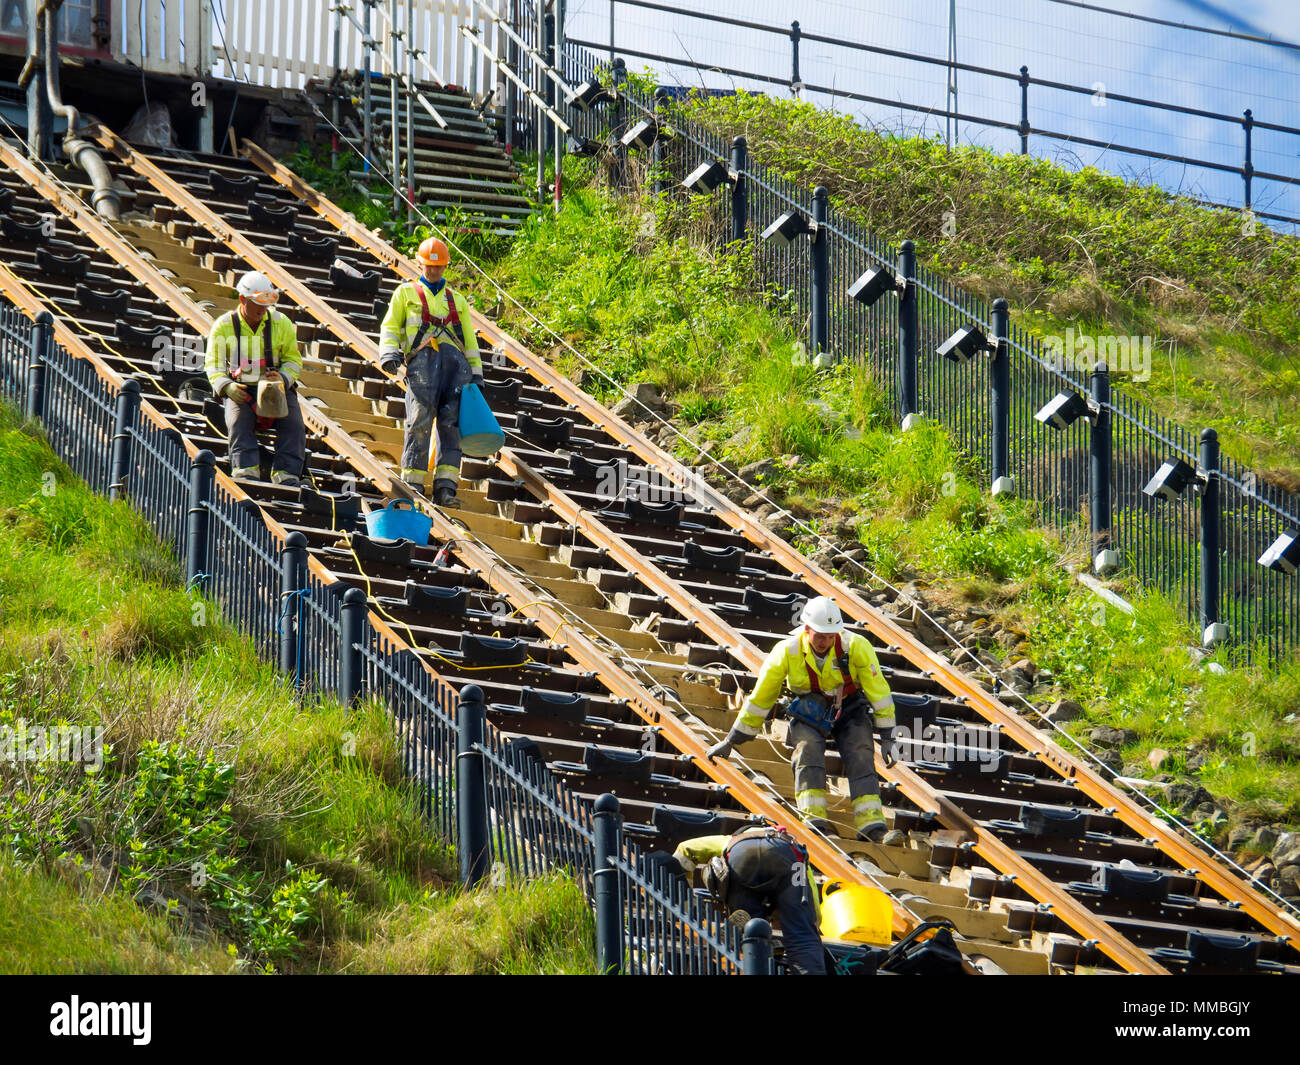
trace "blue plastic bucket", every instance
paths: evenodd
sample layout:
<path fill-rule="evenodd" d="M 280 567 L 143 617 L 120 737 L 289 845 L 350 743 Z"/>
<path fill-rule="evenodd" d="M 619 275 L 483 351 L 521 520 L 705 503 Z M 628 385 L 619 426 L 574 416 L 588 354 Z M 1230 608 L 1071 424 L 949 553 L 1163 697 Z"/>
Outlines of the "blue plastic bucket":
<path fill-rule="evenodd" d="M 367 532 L 373 537 L 396 540 L 402 538 L 410 540 L 417 546 L 427 545 L 432 524 L 431 517 L 415 509 L 410 501 L 396 498 L 385 509 L 366 514 Z"/>
<path fill-rule="evenodd" d="M 461 437 L 461 449 L 463 454 L 479 458 L 490 456 L 505 445 L 505 437 L 478 386 L 471 383 L 463 387 L 461 395 L 459 426 Z"/>

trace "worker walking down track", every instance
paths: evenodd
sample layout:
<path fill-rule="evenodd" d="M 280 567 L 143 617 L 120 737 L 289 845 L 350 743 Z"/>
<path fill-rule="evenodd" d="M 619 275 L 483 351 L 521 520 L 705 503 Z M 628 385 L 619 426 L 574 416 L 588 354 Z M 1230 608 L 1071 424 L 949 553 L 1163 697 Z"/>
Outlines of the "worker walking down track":
<path fill-rule="evenodd" d="M 413 489 L 423 492 L 429 465 L 431 437 L 436 424 L 437 456 L 433 479 L 434 501 L 441 506 L 456 506 L 461 457 L 459 423 L 461 391 L 467 383 L 483 384 L 482 364 L 466 298 L 446 285 L 444 273 L 451 259 L 443 241 L 430 237 L 420 244 L 416 257 L 422 271 L 421 279 L 398 286 L 381 325 L 379 351 L 382 369 L 393 375 L 405 369 L 406 418 L 401 476 Z"/>
<path fill-rule="evenodd" d="M 753 690 L 725 739 L 710 749 L 709 756 L 724 757 L 759 733 L 785 687 L 794 695 L 782 708 L 790 720 L 787 744 L 792 747 L 797 807 L 811 826 L 831 835 L 835 829 L 828 817 L 826 745 L 833 738 L 840 753 L 851 796 L 854 828 L 859 839 L 881 843 L 886 829 L 874 762 L 872 719 L 881 736 L 883 757 L 887 767 L 895 763 L 893 730 L 895 725 L 893 699 L 872 644 L 863 636 L 846 630 L 839 607 L 826 596 L 809 600 L 801 615 L 802 625 L 774 647 L 763 664 Z"/>

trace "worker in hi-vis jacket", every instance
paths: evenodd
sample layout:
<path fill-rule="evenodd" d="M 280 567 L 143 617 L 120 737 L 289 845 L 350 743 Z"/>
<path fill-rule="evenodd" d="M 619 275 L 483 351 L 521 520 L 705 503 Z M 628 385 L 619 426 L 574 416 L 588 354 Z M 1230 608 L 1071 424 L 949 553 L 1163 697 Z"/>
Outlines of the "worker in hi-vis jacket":
<path fill-rule="evenodd" d="M 874 764 L 872 719 L 880 734 L 885 765 L 894 765 L 894 703 L 874 649 L 865 637 L 846 630 L 839 607 L 828 597 L 816 597 L 804 605 L 800 627 L 774 647 L 763 664 L 756 683 L 726 738 L 709 750 L 710 756 L 727 757 L 733 748 L 758 734 L 785 687 L 794 695 L 784 708 L 790 720 L 788 743 L 792 747 L 797 807 L 811 826 L 829 834 L 834 828 L 827 816 L 826 743 L 833 738 L 839 750 L 850 790 L 854 828 L 859 839 L 880 843 L 886 828 Z"/>
<path fill-rule="evenodd" d="M 800 975 L 825 975 L 825 958 L 818 930 L 817 888 L 809 869 L 807 850 L 779 825 L 749 827 L 731 835 L 704 836 L 683 841 L 672 854 L 688 878 L 698 869 L 704 885 L 732 923 L 743 929 L 751 917 L 778 918 L 788 966 Z"/>
<path fill-rule="evenodd" d="M 413 488 L 422 492 L 429 465 L 431 435 L 436 423 L 438 452 L 433 480 L 434 500 L 439 506 L 457 506 L 456 490 L 460 475 L 461 443 L 459 424 L 461 391 L 466 383 L 483 384 L 482 364 L 466 298 L 446 285 L 443 275 L 451 260 L 445 242 L 431 237 L 421 243 L 416 256 L 422 271 L 421 279 L 397 286 L 381 325 L 379 349 L 381 368 L 395 375 L 405 367 L 405 428 L 401 476 Z"/>

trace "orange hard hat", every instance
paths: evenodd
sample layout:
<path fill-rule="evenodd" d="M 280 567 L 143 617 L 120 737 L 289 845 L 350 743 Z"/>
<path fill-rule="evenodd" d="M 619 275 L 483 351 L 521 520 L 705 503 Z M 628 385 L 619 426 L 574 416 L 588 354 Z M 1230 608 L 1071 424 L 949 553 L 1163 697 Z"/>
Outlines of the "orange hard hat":
<path fill-rule="evenodd" d="M 444 242 L 434 237 L 429 237 L 420 244 L 417 253 L 417 258 L 421 264 L 428 266 L 447 266 L 450 262 L 449 252 Z"/>

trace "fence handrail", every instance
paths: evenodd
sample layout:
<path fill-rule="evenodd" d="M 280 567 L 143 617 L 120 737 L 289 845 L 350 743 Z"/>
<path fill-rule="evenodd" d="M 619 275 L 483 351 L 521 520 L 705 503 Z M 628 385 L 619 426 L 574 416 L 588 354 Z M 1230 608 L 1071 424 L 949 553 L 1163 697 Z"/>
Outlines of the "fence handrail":
<path fill-rule="evenodd" d="M 1090 96 L 1095 94 L 1094 88 L 1032 77 L 1023 66 L 1020 72 L 1015 73 L 933 56 L 927 56 L 810 32 L 795 23 L 798 39 L 820 43 L 972 73 L 1028 84 Z M 1107 92 L 1106 99 L 1241 125 L 1248 121 L 1254 128 L 1299 135 L 1300 128 L 1267 122 L 1159 101 Z M 647 0 L 610 0 L 615 4 L 651 9 L 673 14 L 765 32 L 788 39 L 792 37 L 792 28 L 775 26 L 671 6 Z M 804 82 L 805 90 L 824 92 L 829 90 L 814 88 Z M 791 79 L 770 79 L 788 85 Z M 620 46 L 617 51 L 627 51 Z M 664 60 L 673 63 L 677 60 Z"/>

